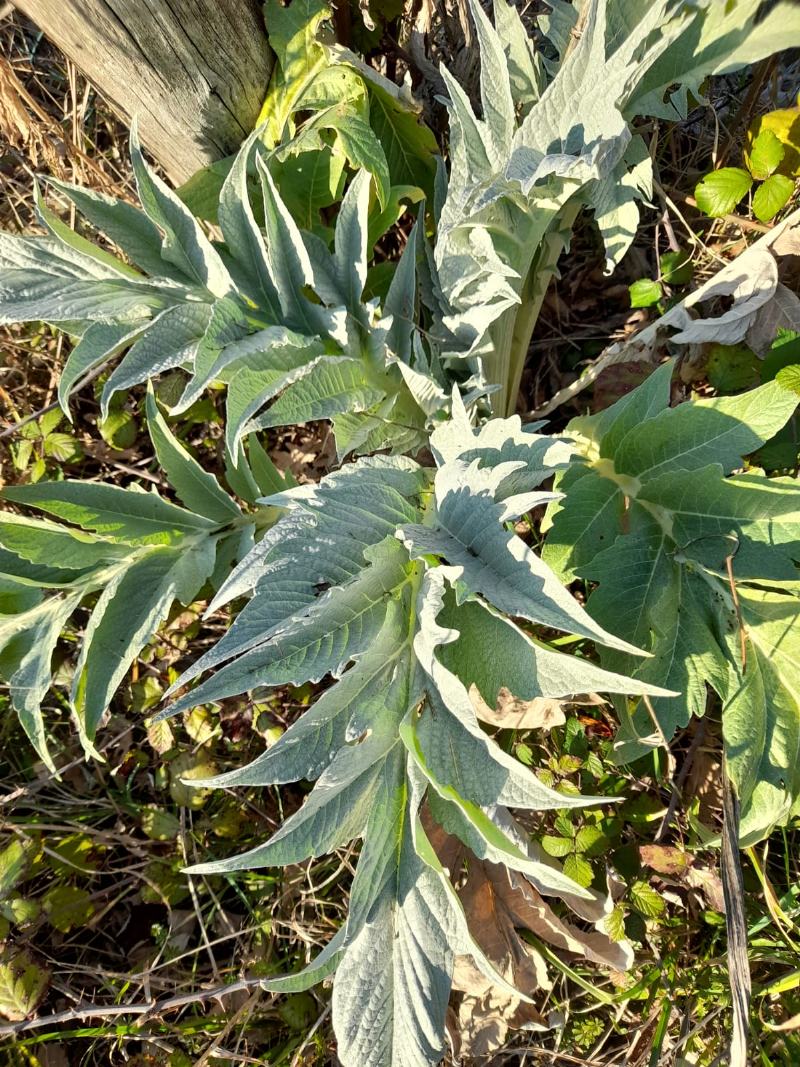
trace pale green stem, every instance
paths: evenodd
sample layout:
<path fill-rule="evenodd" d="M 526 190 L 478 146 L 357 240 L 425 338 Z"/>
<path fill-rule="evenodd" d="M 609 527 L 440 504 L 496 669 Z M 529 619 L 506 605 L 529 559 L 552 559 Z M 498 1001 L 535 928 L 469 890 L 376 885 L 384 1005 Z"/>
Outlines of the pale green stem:
<path fill-rule="evenodd" d="M 556 271 L 558 261 L 568 242 L 576 219 L 582 206 L 581 202 L 576 198 L 565 205 L 544 237 L 536 253 L 523 283 L 520 304 L 507 310 L 494 325 L 491 331 L 493 352 L 485 358 L 485 368 L 488 381 L 501 387 L 491 398 L 495 414 L 506 417 L 515 412 L 520 385 L 529 347 L 548 287 Z"/>

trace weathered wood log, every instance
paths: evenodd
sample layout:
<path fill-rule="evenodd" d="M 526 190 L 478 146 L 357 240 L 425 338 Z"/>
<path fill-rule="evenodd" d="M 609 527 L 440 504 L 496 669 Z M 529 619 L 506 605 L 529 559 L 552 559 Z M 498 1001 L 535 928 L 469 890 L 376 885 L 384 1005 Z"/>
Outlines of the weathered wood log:
<path fill-rule="evenodd" d="M 234 151 L 255 124 L 273 64 L 258 0 L 13 0 L 20 10 L 34 21 L 96 87 L 126 121 L 137 115 L 142 142 L 176 184 L 183 182 L 199 168 Z"/>

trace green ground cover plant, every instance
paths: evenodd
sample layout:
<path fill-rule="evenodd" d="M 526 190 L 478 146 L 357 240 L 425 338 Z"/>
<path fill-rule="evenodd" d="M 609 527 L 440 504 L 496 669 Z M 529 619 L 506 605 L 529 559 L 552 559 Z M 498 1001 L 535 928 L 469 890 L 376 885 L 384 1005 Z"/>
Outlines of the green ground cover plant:
<path fill-rule="evenodd" d="M 504 693 L 526 703 L 612 693 L 620 724 L 612 756 L 622 766 L 667 746 L 675 730 L 720 701 L 726 765 L 742 813 L 725 830 L 749 847 L 797 813 L 800 802 L 797 618 L 800 500 L 796 477 L 749 460 L 789 426 L 799 402 L 794 362 L 754 389 L 669 405 L 676 361 L 667 358 L 619 402 L 556 433 L 515 413 L 522 372 L 542 302 L 581 211 L 593 212 L 611 272 L 636 237 L 640 202 L 653 195 L 653 163 L 638 119 L 679 119 L 710 75 L 731 73 L 800 39 L 800 12 L 791 4 L 589 0 L 581 7 L 553 0 L 532 38 L 514 6 L 494 0 L 492 22 L 477 1 L 470 4 L 482 64 L 476 100 L 443 68 L 450 122 L 446 162 L 407 94 L 320 33 L 331 11 L 317 0 L 265 8 L 277 65 L 259 125 L 234 158 L 208 168 L 175 194 L 147 164 L 133 129 L 129 148 L 141 206 L 47 179 L 121 255 L 67 227 L 36 191 L 44 237 L 0 235 L 0 322 L 46 322 L 74 339 L 57 391 L 66 418 L 74 395 L 101 374 L 100 417 L 107 421 L 120 395 L 147 383 L 146 421 L 165 491 L 41 477 L 2 491 L 9 506 L 0 519 L 0 666 L 22 728 L 54 774 L 42 701 L 53 683 L 55 647 L 66 632 L 75 652 L 68 700 L 87 758 L 99 760 L 98 736 L 115 692 L 173 607 L 208 599 L 210 614 L 227 607 L 231 623 L 213 647 L 188 659 L 153 722 L 235 698 L 314 683 L 315 699 L 271 747 L 245 767 L 187 783 L 201 789 L 316 782 L 302 806 L 268 839 L 243 854 L 191 866 L 189 874 L 214 875 L 300 863 L 360 840 L 346 920 L 305 971 L 262 979 L 265 990 L 297 992 L 333 975 L 332 1021 L 344 1065 L 435 1065 L 445 1053 L 445 1017 L 457 957 L 467 957 L 488 982 L 527 1002 L 485 953 L 458 890 L 472 871 L 510 881 L 549 924 L 541 939 L 624 969 L 633 954 L 615 896 L 583 859 L 605 831 L 570 816 L 609 802 L 606 795 L 584 795 L 532 760 L 497 716 Z M 338 466 L 316 482 L 297 483 L 269 458 L 269 433 L 321 421 L 331 423 Z M 180 441 L 179 423 L 205 395 L 225 390 L 224 485 Z M 640 883 L 631 898 L 644 916 L 659 907 Z M 558 835 L 537 832 L 536 813 L 556 811 Z M 551 918 L 544 897 L 557 898 L 571 917 Z M 399 237 L 392 254 L 375 255 L 387 234 Z M 548 509 L 539 530 L 528 517 Z"/>

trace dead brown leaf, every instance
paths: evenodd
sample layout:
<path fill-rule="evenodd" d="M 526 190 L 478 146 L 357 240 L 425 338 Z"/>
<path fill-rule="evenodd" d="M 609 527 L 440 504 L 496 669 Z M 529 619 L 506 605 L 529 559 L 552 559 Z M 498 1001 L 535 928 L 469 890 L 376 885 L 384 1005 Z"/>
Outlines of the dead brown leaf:
<path fill-rule="evenodd" d="M 526 700 L 516 697 L 505 687 L 501 687 L 498 694 L 495 708 L 491 708 L 483 698 L 474 682 L 469 688 L 469 695 L 476 713 L 481 720 L 501 728 L 512 729 L 541 729 L 548 730 L 564 724 L 566 720 L 563 710 L 564 702 L 550 698 L 537 698 Z"/>
<path fill-rule="evenodd" d="M 495 865 L 476 861 L 471 863 L 467 880 L 460 893 L 472 934 L 500 974 L 528 997 L 540 989 L 549 989 L 551 985 L 543 957 L 534 948 L 523 941 L 517 933 L 518 918 L 514 900 L 514 890 L 507 870 Z M 504 1045 L 509 1029 L 546 1029 L 544 1021 L 534 1006 L 498 987 L 477 969 L 469 958 L 458 957 L 452 985 L 464 994 L 459 1006 L 458 1017 L 462 1055 L 474 1057 L 485 1056 Z"/>
<path fill-rule="evenodd" d="M 675 846 L 645 845 L 639 847 L 639 852 L 642 863 L 660 874 L 676 877 L 683 877 L 693 864 L 696 857 Z"/>
<path fill-rule="evenodd" d="M 0 55 L 0 137 L 16 148 L 23 149 L 35 167 L 45 164 L 58 177 L 67 177 L 63 157 L 65 147 L 61 132 L 50 117 L 44 114 L 27 91 L 7 59 Z"/>
<path fill-rule="evenodd" d="M 551 984 L 542 955 L 519 935 L 518 930 L 525 929 L 554 947 L 618 971 L 626 970 L 631 964 L 630 947 L 624 943 L 615 943 L 601 930 L 587 932 L 559 917 L 526 877 L 498 865 L 470 858 L 466 882 L 459 892 L 471 932 L 496 969 L 524 995 L 530 997 L 538 990 L 549 989 Z M 453 987 L 465 993 L 459 1011 L 463 1054 L 468 1055 L 485 1055 L 504 1044 L 509 1029 L 543 1029 L 547 1024 L 533 1006 L 496 987 L 468 962 L 458 962 Z M 602 900 L 588 901 L 568 900 L 584 918 L 590 916 L 599 924 L 607 911 Z"/>
<path fill-rule="evenodd" d="M 693 867 L 687 873 L 685 878 L 687 885 L 699 891 L 702 895 L 708 908 L 721 914 L 725 913 L 724 895 L 722 881 L 716 872 L 707 868 Z"/>

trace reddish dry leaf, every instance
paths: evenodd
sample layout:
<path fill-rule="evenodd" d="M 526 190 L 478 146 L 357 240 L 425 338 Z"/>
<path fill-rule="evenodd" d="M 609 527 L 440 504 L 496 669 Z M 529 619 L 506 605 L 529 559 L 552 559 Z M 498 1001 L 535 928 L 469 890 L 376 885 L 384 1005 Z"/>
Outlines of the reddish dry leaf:
<path fill-rule="evenodd" d="M 471 932 L 496 969 L 523 994 L 530 997 L 539 989 L 548 989 L 551 985 L 542 955 L 518 935 L 518 930 L 525 929 L 557 948 L 619 971 L 627 969 L 631 962 L 630 947 L 624 943 L 615 943 L 601 930 L 586 932 L 558 917 L 550 906 L 526 878 L 501 866 L 469 858 L 467 881 L 459 892 Z M 544 1029 L 545 1022 L 533 1006 L 496 988 L 468 962 L 458 961 L 453 986 L 464 992 L 459 1014 L 463 1054 L 476 1056 L 485 1055 L 503 1044 L 509 1029 Z M 607 911 L 606 903 L 598 897 L 594 902 L 571 898 L 567 901 L 583 917 L 600 924 Z"/>
<path fill-rule="evenodd" d="M 675 846 L 649 845 L 644 845 L 639 847 L 639 852 L 642 863 L 653 870 L 664 875 L 676 877 L 682 877 L 694 863 L 694 856 Z"/>

